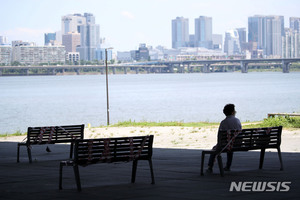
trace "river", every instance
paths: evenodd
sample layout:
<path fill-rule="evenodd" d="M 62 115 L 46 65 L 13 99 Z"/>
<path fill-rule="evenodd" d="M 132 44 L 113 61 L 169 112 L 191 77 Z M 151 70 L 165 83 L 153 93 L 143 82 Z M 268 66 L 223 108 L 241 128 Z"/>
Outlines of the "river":
<path fill-rule="evenodd" d="M 212 73 L 206 74 L 202 73 L 182 74 L 143 74 L 109 75 L 108 79 L 109 85 L 110 123 L 127 120 L 138 121 L 173 121 L 194 122 L 201 121 L 218 122 L 224 118 L 222 111 L 225 104 L 232 103 L 236 104 L 237 116 L 242 122 L 249 121 L 258 121 L 267 117 L 267 113 L 280 112 L 300 112 L 300 72 L 287 73 L 277 72 L 262 72 L 240 73 Z M 25 132 L 29 126 L 42 126 L 76 124 L 89 124 L 93 126 L 106 125 L 106 91 L 104 75 L 71 75 L 69 76 L 34 76 L 0 77 L 0 134 L 11 133 L 18 131 Z"/>

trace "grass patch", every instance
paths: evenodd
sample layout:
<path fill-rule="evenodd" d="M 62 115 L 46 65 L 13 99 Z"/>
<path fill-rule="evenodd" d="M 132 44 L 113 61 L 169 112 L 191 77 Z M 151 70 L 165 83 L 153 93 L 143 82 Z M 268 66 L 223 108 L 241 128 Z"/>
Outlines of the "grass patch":
<path fill-rule="evenodd" d="M 16 132 L 11 134 L 7 133 L 3 134 L 0 134 L 0 137 L 4 137 L 15 136 L 26 136 L 27 134 L 27 132 L 23 133 L 20 131 L 16 131 Z"/>
<path fill-rule="evenodd" d="M 219 123 L 203 122 L 180 122 L 176 121 L 166 122 L 149 122 L 145 121 L 137 122 L 129 120 L 129 121 L 118 122 L 118 123 L 111 125 L 111 127 L 132 127 L 130 126 L 136 127 L 147 126 L 145 127 L 158 126 L 175 126 L 192 127 L 203 127 L 219 125 Z"/>

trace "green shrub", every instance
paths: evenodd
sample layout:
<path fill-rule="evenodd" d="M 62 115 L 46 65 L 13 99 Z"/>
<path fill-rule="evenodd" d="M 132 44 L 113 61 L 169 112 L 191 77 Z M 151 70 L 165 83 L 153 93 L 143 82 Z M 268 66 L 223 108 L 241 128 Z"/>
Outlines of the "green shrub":
<path fill-rule="evenodd" d="M 294 117 L 284 116 L 280 116 L 278 117 L 273 117 L 265 119 L 264 120 L 260 125 L 262 127 L 269 127 L 280 126 L 292 128 L 300 128 L 300 117 Z"/>

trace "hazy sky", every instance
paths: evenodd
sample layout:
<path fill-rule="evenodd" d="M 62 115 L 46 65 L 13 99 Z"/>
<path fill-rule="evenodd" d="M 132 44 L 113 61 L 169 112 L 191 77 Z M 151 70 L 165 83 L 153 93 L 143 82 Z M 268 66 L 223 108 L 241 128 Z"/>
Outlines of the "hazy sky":
<path fill-rule="evenodd" d="M 44 33 L 59 31 L 61 28 L 61 17 L 68 14 L 81 13 L 88 12 L 93 13 L 96 18 L 96 24 L 100 24 L 100 37 L 105 37 L 110 46 L 114 47 L 114 51 L 121 51 L 137 49 L 140 43 L 145 43 L 154 46 L 161 45 L 171 48 L 171 20 L 178 16 L 182 16 L 189 19 L 190 27 L 190 34 L 194 34 L 194 19 L 200 16 L 207 16 L 212 17 L 213 27 L 213 33 L 224 35 L 225 31 L 233 28 L 248 27 L 248 17 L 258 14 L 263 15 L 282 15 L 285 19 L 285 27 L 289 26 L 289 17 L 300 17 L 300 0 L 104 0 L 0 0 L 1 9 L 0 12 L 0 34 L 8 37 L 9 41 L 16 40 L 35 42 L 39 45 L 44 45 Z"/>

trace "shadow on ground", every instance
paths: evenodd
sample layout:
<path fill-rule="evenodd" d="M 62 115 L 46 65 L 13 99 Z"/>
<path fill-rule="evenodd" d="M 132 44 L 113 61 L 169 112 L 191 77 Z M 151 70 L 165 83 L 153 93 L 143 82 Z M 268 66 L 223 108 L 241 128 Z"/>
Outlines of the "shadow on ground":
<path fill-rule="evenodd" d="M 300 185 L 300 157 L 299 153 L 282 153 L 284 167 L 284 171 L 279 171 L 280 165 L 277 152 L 266 152 L 264 166 L 262 170 L 258 170 L 259 158 L 260 153 L 256 151 L 246 152 L 239 152 L 235 153 L 231 172 L 226 172 L 224 177 L 220 177 L 216 164 L 213 174 L 206 174 L 200 177 L 201 150 L 171 149 L 154 149 L 153 156 L 153 163 L 156 185 L 151 185 L 151 179 L 148 161 L 140 161 L 137 169 L 136 184 L 130 184 L 132 163 L 106 164 L 99 164 L 86 167 L 80 167 L 80 172 L 82 188 L 82 192 L 77 192 L 75 179 L 72 167 L 68 167 L 64 168 L 63 177 L 63 190 L 58 190 L 59 172 L 59 161 L 68 159 L 69 145 L 49 145 L 51 152 L 46 152 L 46 145 L 40 146 L 36 145 L 32 147 L 33 164 L 29 164 L 25 147 L 21 148 L 20 163 L 16 163 L 17 147 L 17 143 L 9 142 L 0 142 L 0 199 L 50 199 L 134 199 L 138 200 L 151 199 L 170 199 L 174 200 L 179 199 L 258 199 L 299 199 L 300 193 L 299 189 Z M 263 182 L 291 182 L 289 192 L 229 192 L 230 186 L 232 181 L 237 182 L 250 182 L 254 181 Z M 222 161 L 226 160 L 225 154 Z M 205 159 L 207 165 L 208 157 Z"/>

